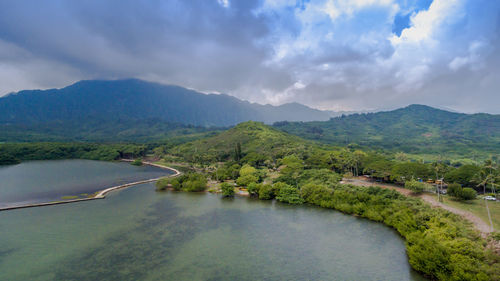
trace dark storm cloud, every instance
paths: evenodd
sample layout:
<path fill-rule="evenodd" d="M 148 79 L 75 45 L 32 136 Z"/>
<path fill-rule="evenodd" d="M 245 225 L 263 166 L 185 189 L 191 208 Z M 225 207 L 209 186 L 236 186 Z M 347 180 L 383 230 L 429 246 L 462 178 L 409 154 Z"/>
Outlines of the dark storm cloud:
<path fill-rule="evenodd" d="M 215 0 L 85 1 L 53 0 L 41 1 L 0 1 L 0 90 L 1 94 L 28 88 L 61 87 L 81 79 L 109 79 L 133 77 L 188 87 L 203 91 L 223 92 L 245 99 L 262 103 L 280 103 L 298 101 L 318 108 L 344 110 L 388 108 L 417 103 L 448 107 L 463 111 L 484 111 L 500 113 L 499 80 L 499 20 L 500 2 L 485 0 L 404 0 L 335 0 L 294 1 L 290 0 Z"/>

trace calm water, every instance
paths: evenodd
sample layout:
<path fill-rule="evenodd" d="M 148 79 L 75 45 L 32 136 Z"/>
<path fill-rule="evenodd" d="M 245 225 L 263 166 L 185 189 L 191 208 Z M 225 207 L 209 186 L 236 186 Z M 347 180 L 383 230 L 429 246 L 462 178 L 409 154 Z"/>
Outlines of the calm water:
<path fill-rule="evenodd" d="M 408 264 L 403 241 L 394 231 L 382 225 L 329 210 L 304 206 L 298 207 L 244 198 L 222 199 L 217 195 L 167 192 L 155 193 L 153 184 L 145 184 L 112 193 L 104 200 L 96 200 L 73 204 L 0 212 L 0 280 L 421 280 L 420 276 L 411 270 Z M 68 161 L 49 163 L 54 164 L 68 165 Z M 129 167 L 123 166 L 125 172 Z"/>
<path fill-rule="evenodd" d="M 147 179 L 160 177 L 167 174 L 171 174 L 171 171 L 151 166 L 142 166 L 138 167 L 122 162 L 109 162 L 85 160 L 58 160 L 56 161 L 36 161 L 24 162 L 18 165 L 8 166 L 0 166 L 0 207 L 14 206 L 19 204 L 46 202 L 63 199 L 66 196 L 75 196 L 84 197 L 95 192 L 112 186 Z"/>

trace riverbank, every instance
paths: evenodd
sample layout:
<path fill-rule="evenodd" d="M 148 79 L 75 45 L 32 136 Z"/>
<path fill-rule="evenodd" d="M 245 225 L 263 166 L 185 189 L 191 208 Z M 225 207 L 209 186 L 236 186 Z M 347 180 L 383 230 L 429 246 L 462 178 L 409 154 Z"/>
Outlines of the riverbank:
<path fill-rule="evenodd" d="M 433 196 L 426 194 L 422 194 L 418 195 L 413 193 L 409 190 L 404 188 L 389 184 L 368 181 L 359 177 L 357 178 L 347 179 L 343 179 L 343 183 L 350 184 L 358 186 L 371 187 L 378 187 L 386 189 L 390 189 L 395 190 L 404 195 L 407 196 L 419 198 L 428 203 L 432 206 L 441 208 L 458 215 L 462 217 L 473 224 L 476 229 L 485 237 L 492 232 L 492 227 L 477 216 L 472 213 L 468 211 L 456 208 L 442 203 L 437 201 Z"/>
<path fill-rule="evenodd" d="M 173 177 L 177 176 L 181 174 L 181 172 L 174 168 L 169 167 L 149 162 L 144 162 L 142 164 L 157 167 L 163 169 L 169 170 L 174 172 L 174 174 L 166 176 L 150 179 L 138 181 L 120 185 L 115 186 L 104 189 L 95 193 L 91 197 L 66 200 L 39 203 L 25 204 L 14 206 L 0 208 L 0 211 L 5 211 L 19 209 L 36 207 L 40 207 L 56 205 L 74 203 L 93 200 L 100 199 L 105 199 L 106 195 L 113 191 L 130 187 L 131 186 L 153 182 L 160 180 L 162 178 L 169 177 Z M 123 159 L 119 161 L 128 162 L 132 162 L 133 160 Z"/>

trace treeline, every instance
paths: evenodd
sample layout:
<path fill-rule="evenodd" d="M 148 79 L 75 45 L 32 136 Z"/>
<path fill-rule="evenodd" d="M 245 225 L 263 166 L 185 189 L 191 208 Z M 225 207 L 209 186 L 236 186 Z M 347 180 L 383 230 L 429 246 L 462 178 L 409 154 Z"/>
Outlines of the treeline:
<path fill-rule="evenodd" d="M 367 148 L 378 149 L 395 152 L 400 151 L 416 154 L 427 154 L 431 153 L 440 154 L 444 153 L 471 157 L 480 155 L 485 156 L 500 150 L 500 115 L 478 114 L 470 115 L 450 112 L 420 105 L 411 105 L 411 106 L 393 111 L 350 115 L 333 118 L 328 121 L 304 122 L 276 122 L 274 127 L 286 132 L 305 138 L 335 145 L 357 144 Z"/>
<path fill-rule="evenodd" d="M 103 160 L 109 161 L 121 158 L 133 158 L 145 156 L 149 148 L 145 145 L 123 144 L 101 144 L 79 143 L 10 143 L 6 144 L 0 144 L 0 165 L 15 164 L 27 160 L 42 160 L 65 159 L 80 159 Z"/>
<path fill-rule="evenodd" d="M 495 181 L 495 160 L 481 165 L 466 165 L 456 166 L 446 162 L 427 163 L 411 162 L 402 154 L 385 154 L 357 149 L 356 147 L 338 148 L 321 146 L 302 141 L 254 122 L 247 122 L 211 138 L 200 140 L 175 147 L 167 151 L 184 161 L 192 163 L 201 173 L 187 175 L 183 178 L 166 180 L 157 188 L 162 189 L 170 183 L 176 190 L 197 191 L 208 187 L 205 180 L 209 177 L 218 183 L 223 196 L 233 196 L 235 185 L 246 189 L 251 196 L 264 200 L 274 200 L 291 204 L 311 204 L 340 211 L 383 223 L 394 228 L 406 239 L 409 261 L 413 268 L 433 279 L 444 280 L 500 280 L 500 257 L 491 250 L 486 248 L 486 243 L 473 228 L 471 224 L 459 216 L 438 208 L 432 208 L 419 199 L 406 197 L 393 190 L 339 184 L 340 179 L 347 174 L 354 175 L 368 174 L 377 179 L 400 183 L 408 182 L 418 187 L 422 185 L 420 181 L 444 178 L 460 184 L 452 186 L 454 192 L 466 195 L 461 184 L 477 187 L 480 173 L 488 176 L 485 186 Z"/>
<path fill-rule="evenodd" d="M 494 192 L 500 182 L 500 171 L 498 161 L 495 157 L 480 164 L 469 164 L 453 163 L 449 161 L 439 161 L 427 163 L 414 161 L 410 161 L 405 153 L 390 154 L 371 151 L 365 151 L 354 148 L 332 148 L 296 143 L 290 146 L 285 145 L 277 145 L 267 149 L 259 150 L 270 144 L 262 142 L 262 147 L 256 148 L 254 143 L 249 145 L 238 142 L 231 144 L 226 144 L 224 150 L 219 150 L 216 146 L 206 149 L 195 142 L 166 150 L 162 153 L 172 153 L 185 161 L 204 166 L 210 166 L 219 161 L 224 161 L 224 167 L 219 169 L 219 176 L 235 179 L 236 171 L 246 164 L 256 168 L 263 167 L 271 169 L 276 169 L 281 165 L 284 158 L 293 155 L 305 169 L 326 169 L 342 175 L 348 174 L 353 176 L 368 175 L 377 180 L 404 185 L 408 181 L 414 180 L 423 182 L 441 180 L 447 183 L 456 183 L 463 187 L 468 187 L 483 192 Z"/>
<path fill-rule="evenodd" d="M 500 280 L 500 271 L 499 256 L 485 246 L 485 242 L 466 220 L 441 208 L 432 208 L 419 199 L 406 197 L 396 191 L 374 187 L 362 187 L 339 184 L 341 176 L 329 169 L 312 166 L 296 155 L 289 155 L 277 161 L 278 170 L 262 166 L 257 168 L 248 164 L 234 161 L 223 164 L 220 168 L 208 174 L 195 173 L 187 174 L 177 178 L 162 180 L 157 185 L 157 189 L 164 190 L 169 183 L 175 190 L 200 191 L 207 188 L 207 176 L 219 182 L 223 196 L 234 196 L 234 185 L 226 180 L 231 179 L 240 187 L 245 187 L 251 196 L 264 200 L 274 200 L 290 204 L 302 204 L 306 203 L 337 210 L 383 223 L 397 230 L 406 240 L 408 258 L 412 267 L 431 279 L 446 280 Z"/>

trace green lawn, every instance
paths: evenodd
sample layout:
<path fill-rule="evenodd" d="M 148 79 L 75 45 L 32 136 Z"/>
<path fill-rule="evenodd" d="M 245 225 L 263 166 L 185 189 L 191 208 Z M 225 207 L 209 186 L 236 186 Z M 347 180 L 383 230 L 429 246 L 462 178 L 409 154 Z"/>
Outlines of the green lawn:
<path fill-rule="evenodd" d="M 448 196 L 444 196 L 444 203 L 453 207 L 460 209 L 469 211 L 479 217 L 485 222 L 489 225 L 488 214 L 485 205 L 485 200 L 481 199 L 477 199 L 469 201 L 457 201 L 453 200 Z M 489 207 L 492 220 L 495 231 L 500 231 L 500 202 L 488 201 L 488 207 Z"/>

